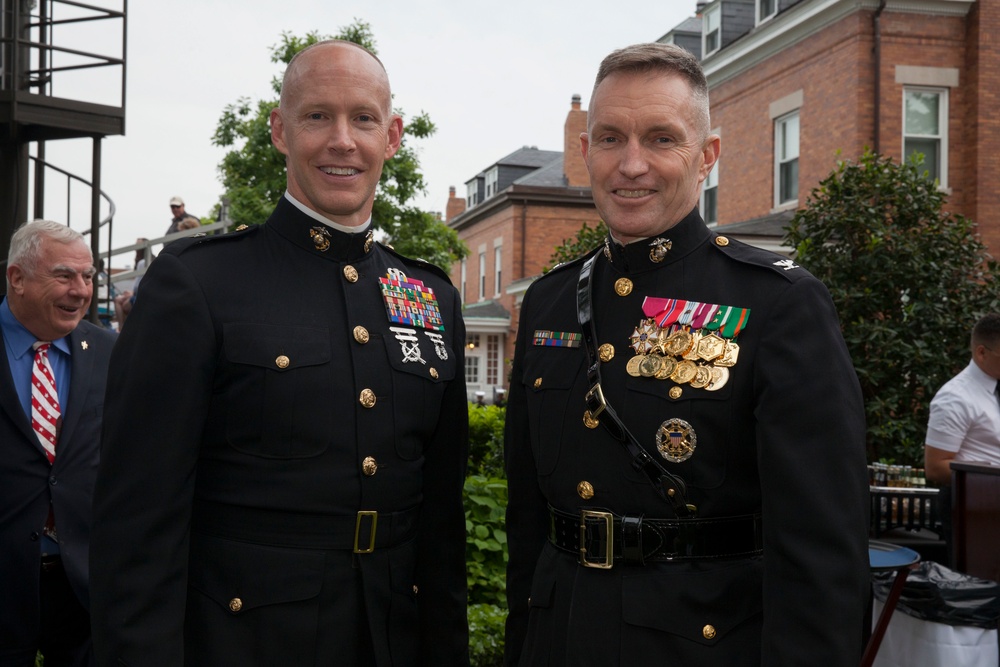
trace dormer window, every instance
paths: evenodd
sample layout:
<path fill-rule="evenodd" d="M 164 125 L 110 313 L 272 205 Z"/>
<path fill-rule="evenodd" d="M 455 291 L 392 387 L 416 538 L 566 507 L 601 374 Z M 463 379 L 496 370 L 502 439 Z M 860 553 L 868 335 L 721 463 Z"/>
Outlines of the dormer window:
<path fill-rule="evenodd" d="M 478 184 L 476 178 L 467 183 L 467 194 L 466 203 L 468 209 L 478 204 Z"/>
<path fill-rule="evenodd" d="M 719 49 L 721 45 L 721 5 L 717 5 L 703 12 L 703 52 L 705 56 L 710 55 Z"/>
<path fill-rule="evenodd" d="M 756 24 L 758 25 L 768 20 L 776 15 L 778 7 L 778 0 L 757 0 L 756 5 Z"/>
<path fill-rule="evenodd" d="M 498 179 L 498 167 L 495 166 L 486 173 L 485 180 L 485 198 L 488 199 L 497 193 Z"/>

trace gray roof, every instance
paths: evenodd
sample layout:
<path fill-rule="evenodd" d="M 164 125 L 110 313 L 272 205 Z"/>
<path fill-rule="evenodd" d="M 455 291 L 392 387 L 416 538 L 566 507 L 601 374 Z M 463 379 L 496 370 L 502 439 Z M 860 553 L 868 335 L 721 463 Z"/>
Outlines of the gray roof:
<path fill-rule="evenodd" d="M 464 305 L 463 307 L 463 318 L 481 318 L 510 320 L 510 314 L 497 300 L 488 300 Z"/>
<path fill-rule="evenodd" d="M 541 167 L 547 165 L 554 159 L 563 157 L 561 151 L 540 150 L 536 147 L 524 147 L 498 160 L 495 165 L 529 167 Z"/>
<path fill-rule="evenodd" d="M 715 226 L 715 231 L 726 234 L 756 236 L 766 236 L 780 238 L 785 236 L 784 229 L 795 215 L 796 210 L 786 210 L 736 223 Z"/>
<path fill-rule="evenodd" d="M 692 33 L 696 33 L 700 34 L 702 31 L 702 21 L 701 17 L 695 16 L 686 19 L 681 23 L 673 28 L 670 32 L 676 33 L 681 32 Z"/>
<path fill-rule="evenodd" d="M 563 154 L 560 152 L 546 151 L 554 156 L 549 163 L 515 180 L 513 184 L 546 187 L 566 187 L 566 180 L 563 170 Z"/>

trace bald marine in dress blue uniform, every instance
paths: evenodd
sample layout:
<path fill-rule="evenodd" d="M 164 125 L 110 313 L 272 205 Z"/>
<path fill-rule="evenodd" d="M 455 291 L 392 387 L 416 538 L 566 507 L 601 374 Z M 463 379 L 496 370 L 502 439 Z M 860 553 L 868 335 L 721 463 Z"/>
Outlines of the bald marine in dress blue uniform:
<path fill-rule="evenodd" d="M 462 489 L 467 456 L 467 404 L 462 353 L 465 337 L 457 292 L 442 270 L 398 255 L 373 239 L 370 212 L 382 165 L 400 146 L 402 119 L 391 113 L 388 81 L 380 62 L 364 49 L 345 42 L 324 42 L 300 52 L 286 70 L 280 107 L 271 114 L 273 144 L 287 157 L 288 190 L 264 226 L 170 245 L 151 266 L 112 359 L 102 464 L 96 490 L 92 569 L 94 641 L 99 666 L 249 665 L 468 666 Z"/>
<path fill-rule="evenodd" d="M 596 204 L 611 233 L 604 247 L 535 281 L 522 304 L 507 413 L 506 462 L 509 481 L 508 530 L 509 548 L 506 664 L 519 666 L 704 665 L 749 666 L 816 665 L 846 667 L 860 663 L 864 613 L 869 587 L 867 553 L 867 486 L 861 394 L 827 289 L 793 261 L 740 243 L 706 227 L 696 209 L 701 184 L 719 157 L 719 138 L 709 133 L 707 85 L 697 60 L 681 49 L 658 44 L 632 46 L 609 55 L 600 68 L 582 141 Z"/>

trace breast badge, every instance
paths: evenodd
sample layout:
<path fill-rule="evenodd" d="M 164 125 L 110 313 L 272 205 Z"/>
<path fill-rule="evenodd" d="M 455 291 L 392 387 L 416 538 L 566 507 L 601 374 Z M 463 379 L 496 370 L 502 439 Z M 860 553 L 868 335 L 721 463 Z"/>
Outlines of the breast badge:
<path fill-rule="evenodd" d="M 656 445 L 658 450 L 663 458 L 674 463 L 678 463 L 688 460 L 694 453 L 697 442 L 697 436 L 692 426 L 684 420 L 674 418 L 662 423 L 656 433 Z"/>
<path fill-rule="evenodd" d="M 736 338 L 749 322 L 750 309 L 678 299 L 646 297 L 643 302 L 644 319 L 634 329 L 630 339 L 630 344 L 635 354 L 626 364 L 626 371 L 631 376 L 670 380 L 679 385 L 688 384 L 697 389 L 717 391 L 728 383 L 732 369 L 738 361 L 739 349 Z"/>
<path fill-rule="evenodd" d="M 416 334 L 416 330 L 399 327 L 390 327 L 390 329 L 395 335 L 396 340 L 400 343 L 403 363 L 418 362 L 426 365 L 426 361 L 422 357 L 419 340 Z"/>

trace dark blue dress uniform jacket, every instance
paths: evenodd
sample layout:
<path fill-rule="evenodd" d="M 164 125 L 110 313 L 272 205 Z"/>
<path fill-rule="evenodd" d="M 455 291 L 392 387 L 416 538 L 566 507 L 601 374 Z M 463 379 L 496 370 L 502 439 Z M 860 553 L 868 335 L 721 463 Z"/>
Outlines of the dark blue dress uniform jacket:
<path fill-rule="evenodd" d="M 467 455 L 467 414 L 463 354 L 465 335 L 457 292 L 439 269 L 401 257 L 381 245 L 324 227 L 283 199 L 264 226 L 172 245 L 151 266 L 112 360 L 102 465 L 97 485 L 92 563 L 95 649 L 100 665 L 166 666 L 190 665 L 464 665 L 468 663 L 462 491 Z M 443 318 L 444 331 L 390 322 L 377 279 L 394 270 L 433 289 Z"/>
<path fill-rule="evenodd" d="M 535 346 L 535 330 L 582 334 L 576 307 L 580 261 L 557 269 L 533 283 L 523 302 L 508 404 L 506 446 L 509 492 L 507 522 L 509 541 L 507 663 L 519 665 L 798 666 L 850 667 L 860 662 L 863 618 L 869 587 L 867 549 L 868 498 L 863 407 L 859 386 L 827 290 L 816 278 L 783 258 L 725 238 L 706 228 L 696 211 L 661 236 L 673 243 L 662 262 L 651 261 L 649 239 L 610 249 L 611 261 L 600 251 L 594 268 L 593 300 L 598 344 L 612 343 L 615 357 L 601 365 L 604 395 L 642 445 L 668 469 L 685 479 L 699 520 L 762 512 L 763 556 L 615 565 L 609 570 L 581 568 L 576 557 L 547 543 L 548 505 L 573 514 L 587 508 L 623 515 L 668 518 L 673 515 L 644 475 L 632 469 L 625 449 L 602 426 L 591 430 L 583 424 L 587 383 L 585 347 Z M 684 299 L 751 309 L 747 326 L 737 339 L 741 353 L 726 385 L 715 391 L 627 374 L 631 334 L 644 318 L 642 303 L 645 296 Z M 698 438 L 693 456 L 679 464 L 660 459 L 654 437 L 662 422 L 676 418 L 688 422 Z M 623 276 L 633 281 L 632 293 L 619 297 L 613 286 Z M 591 483 L 594 497 L 585 500 L 576 490 L 581 480 Z"/>

